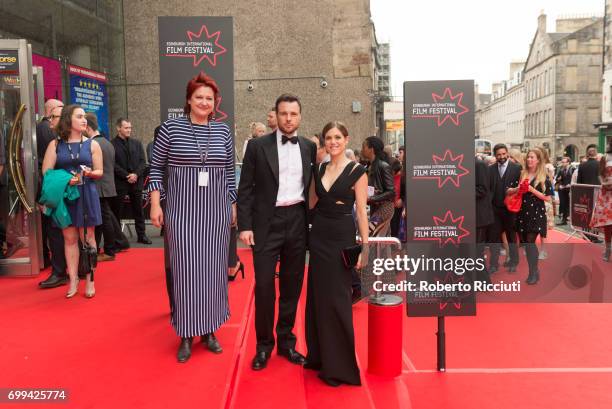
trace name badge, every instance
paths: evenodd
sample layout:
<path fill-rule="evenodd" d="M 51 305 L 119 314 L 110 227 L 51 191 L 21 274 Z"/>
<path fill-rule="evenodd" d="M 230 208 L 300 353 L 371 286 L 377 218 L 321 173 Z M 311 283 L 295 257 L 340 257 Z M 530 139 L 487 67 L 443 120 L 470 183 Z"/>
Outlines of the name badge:
<path fill-rule="evenodd" d="M 209 182 L 209 172 L 205 171 L 200 171 L 198 177 L 198 186 L 201 187 L 207 187 Z"/>

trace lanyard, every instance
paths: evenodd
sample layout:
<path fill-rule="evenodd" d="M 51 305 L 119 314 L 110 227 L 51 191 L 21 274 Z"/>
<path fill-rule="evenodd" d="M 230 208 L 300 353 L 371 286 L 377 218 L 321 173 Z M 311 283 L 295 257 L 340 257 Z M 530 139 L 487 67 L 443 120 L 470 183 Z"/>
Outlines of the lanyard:
<path fill-rule="evenodd" d="M 69 152 L 71 159 L 73 162 L 78 161 L 83 143 L 83 137 L 81 137 L 81 141 L 79 143 L 79 149 L 76 155 L 76 158 L 74 155 L 69 142 L 66 142 Z"/>
<path fill-rule="evenodd" d="M 203 154 L 203 152 L 200 144 L 193 128 L 190 116 L 188 115 L 187 117 L 191 132 L 195 140 L 200 154 L 200 159 L 201 157 L 203 167 L 204 167 L 206 162 L 209 150 L 209 146 L 211 137 L 211 127 L 210 122 L 209 120 L 208 127 L 208 136 L 206 145 L 206 149 Z"/>

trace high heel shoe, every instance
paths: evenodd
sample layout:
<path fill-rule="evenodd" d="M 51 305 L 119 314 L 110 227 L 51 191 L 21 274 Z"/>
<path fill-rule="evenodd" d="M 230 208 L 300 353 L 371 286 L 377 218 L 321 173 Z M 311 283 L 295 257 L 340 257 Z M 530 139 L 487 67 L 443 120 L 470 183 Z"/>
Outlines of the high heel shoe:
<path fill-rule="evenodd" d="M 93 281 L 87 281 L 86 285 L 85 296 L 85 297 L 90 299 L 94 297 L 96 293 Z M 90 289 L 90 285 L 91 283 L 91 287 Z"/>
<path fill-rule="evenodd" d="M 66 298 L 71 298 L 75 296 L 77 294 L 78 290 L 79 279 L 77 278 L 75 282 L 74 286 L 71 285 L 66 295 Z"/>
<path fill-rule="evenodd" d="M 228 273 L 228 281 L 234 281 L 239 271 L 243 280 L 245 277 L 244 269 L 244 265 L 241 261 L 238 262 L 239 266 L 233 275 L 229 275 Z"/>

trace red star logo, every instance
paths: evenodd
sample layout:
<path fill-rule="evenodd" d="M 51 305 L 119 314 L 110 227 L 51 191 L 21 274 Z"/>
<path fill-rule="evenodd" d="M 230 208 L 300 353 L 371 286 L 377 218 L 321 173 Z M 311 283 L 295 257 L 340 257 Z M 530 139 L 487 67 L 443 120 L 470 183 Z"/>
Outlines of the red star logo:
<path fill-rule="evenodd" d="M 202 25 L 198 34 L 188 30 L 186 34 L 190 41 L 194 41 L 194 39 L 201 39 L 203 32 L 206 36 L 205 40 L 210 40 L 214 39 L 214 44 L 218 50 L 211 54 L 205 53 L 179 54 L 168 54 L 165 56 L 176 57 L 185 57 L 193 59 L 193 66 L 196 67 L 205 59 L 214 67 L 217 62 L 217 56 L 223 55 L 227 51 L 219 42 L 221 32 L 219 30 L 209 35 L 206 25 Z"/>
<path fill-rule="evenodd" d="M 460 216 L 456 218 L 454 218 L 450 210 L 445 213 L 444 218 L 440 218 L 436 216 L 433 216 L 433 220 L 436 226 L 454 226 L 456 229 L 457 237 L 446 237 L 448 238 L 434 237 L 416 238 L 413 240 L 434 241 L 438 241 L 439 245 L 443 246 L 449 243 L 456 245 L 461 243 L 461 240 L 471 234 L 462 225 L 464 221 L 464 216 Z"/>
<path fill-rule="evenodd" d="M 449 114 L 437 115 L 437 122 L 438 128 L 445 123 L 448 118 L 457 126 L 459 126 L 459 120 L 460 116 L 470 111 L 468 108 L 462 105 L 462 99 L 464 94 L 461 92 L 453 96 L 450 88 L 446 88 L 442 96 L 437 95 L 436 93 L 432 93 L 432 97 L 435 103 L 442 103 L 449 102 L 454 103 L 457 109 L 457 112 L 453 114 Z"/>
<path fill-rule="evenodd" d="M 220 109 L 220 107 L 222 102 L 222 98 L 223 97 L 219 96 L 215 105 L 215 111 L 214 120 L 217 121 L 222 121 L 228 117 L 227 113 L 226 113 Z"/>
<path fill-rule="evenodd" d="M 460 154 L 454 157 L 451 150 L 446 150 L 443 157 L 438 156 L 434 154 L 432 157 L 433 162 L 437 165 L 448 164 L 454 165 L 456 171 L 456 175 L 440 176 L 414 176 L 413 179 L 437 179 L 438 183 L 438 189 L 445 185 L 445 183 L 449 181 L 457 187 L 460 187 L 460 177 L 469 174 L 469 170 L 462 166 L 462 162 L 464 158 L 464 154 Z"/>

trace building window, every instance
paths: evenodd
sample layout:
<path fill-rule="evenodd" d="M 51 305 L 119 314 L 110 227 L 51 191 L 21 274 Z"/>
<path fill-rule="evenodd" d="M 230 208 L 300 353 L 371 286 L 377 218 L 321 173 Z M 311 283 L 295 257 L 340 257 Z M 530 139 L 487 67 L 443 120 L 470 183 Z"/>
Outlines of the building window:
<path fill-rule="evenodd" d="M 594 123 L 596 123 L 600 122 L 600 113 L 599 108 L 593 107 L 589 108 L 588 107 L 587 114 L 588 122 L 586 125 L 587 129 L 583 130 L 587 133 L 593 133 L 595 128 L 593 126 Z"/>
<path fill-rule="evenodd" d="M 547 95 L 549 94 L 549 72 L 550 71 L 546 70 L 544 76 L 544 83 L 545 85 L 544 94 Z"/>
<path fill-rule="evenodd" d="M 565 69 L 565 88 L 564 86 L 565 91 L 576 91 L 577 89 L 577 66 L 567 66 Z"/>
<path fill-rule="evenodd" d="M 577 129 L 577 109 L 575 108 L 566 108 L 564 112 L 564 129 L 566 133 L 576 133 Z"/>
<path fill-rule="evenodd" d="M 591 91 L 596 91 L 600 90 L 601 84 L 601 68 L 598 66 L 593 66 L 593 65 L 588 67 L 588 90 Z"/>

